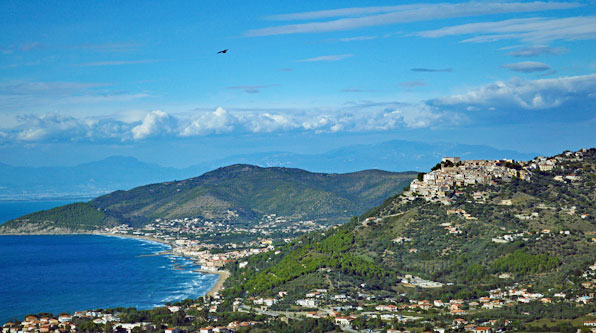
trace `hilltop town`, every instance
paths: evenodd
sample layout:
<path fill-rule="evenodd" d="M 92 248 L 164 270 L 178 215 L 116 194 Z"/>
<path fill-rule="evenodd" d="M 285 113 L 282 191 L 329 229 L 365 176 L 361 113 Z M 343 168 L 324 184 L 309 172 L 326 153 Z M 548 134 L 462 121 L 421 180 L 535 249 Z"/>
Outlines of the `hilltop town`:
<path fill-rule="evenodd" d="M 510 159 L 496 160 L 463 160 L 459 157 L 444 157 L 441 162 L 430 172 L 422 175 L 422 179 L 414 179 L 405 195 L 408 200 L 414 200 L 418 195 L 428 201 L 437 201 L 447 205 L 451 203 L 450 195 L 456 188 L 468 185 L 485 184 L 495 185 L 500 182 L 509 182 L 515 177 L 527 181 L 531 180 L 531 172 L 535 170 L 550 171 L 557 166 L 557 163 L 564 160 L 569 161 L 581 161 L 583 155 L 587 152 L 586 148 L 576 152 L 565 152 L 562 156 L 548 157 L 537 157 L 530 161 L 524 162 L 516 162 Z M 565 178 L 571 180 L 575 177 L 571 171 Z"/>

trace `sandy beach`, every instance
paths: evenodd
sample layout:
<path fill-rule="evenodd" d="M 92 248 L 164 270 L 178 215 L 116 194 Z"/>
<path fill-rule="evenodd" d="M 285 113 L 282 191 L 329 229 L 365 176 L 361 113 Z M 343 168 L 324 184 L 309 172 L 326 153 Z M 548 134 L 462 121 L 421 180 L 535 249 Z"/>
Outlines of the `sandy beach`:
<path fill-rule="evenodd" d="M 229 276 L 231 274 L 227 271 L 219 271 L 215 272 L 207 271 L 202 271 L 200 272 L 204 272 L 210 274 L 215 274 L 219 275 L 218 279 L 214 286 L 210 289 L 206 295 L 207 296 L 213 296 L 223 288 L 223 284 Z"/>

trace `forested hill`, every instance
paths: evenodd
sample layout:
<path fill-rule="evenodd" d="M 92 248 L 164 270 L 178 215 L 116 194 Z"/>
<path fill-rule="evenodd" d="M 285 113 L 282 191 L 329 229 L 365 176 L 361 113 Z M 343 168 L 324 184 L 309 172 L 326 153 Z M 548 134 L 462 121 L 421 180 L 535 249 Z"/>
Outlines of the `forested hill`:
<path fill-rule="evenodd" d="M 299 169 L 281 168 L 266 168 L 239 164 L 218 169 L 190 179 L 142 186 L 126 191 L 117 191 L 94 199 L 87 203 L 77 203 L 27 215 L 8 222 L 0 226 L 0 233 L 51 233 L 93 230 L 106 226 L 121 224 L 139 226 L 156 219 L 192 218 L 233 223 L 245 223 L 258 220 L 262 214 L 275 214 L 293 219 L 317 219 L 332 222 L 346 221 L 351 216 L 359 214 L 380 203 L 386 197 L 400 192 L 417 174 L 413 172 L 397 173 L 378 170 L 371 170 L 342 174 L 313 173 Z"/>
<path fill-rule="evenodd" d="M 596 148 L 577 154 L 563 154 L 547 159 L 555 163 L 552 170 L 545 171 L 528 162 L 530 179 L 524 180 L 517 177 L 484 185 L 465 185 L 447 193 L 450 204 L 428 201 L 417 195 L 403 194 L 390 197 L 381 205 L 345 225 L 330 229 L 325 233 L 310 233 L 279 249 L 279 254 L 267 253 L 252 257 L 243 269 L 232 263 L 228 267 L 233 273 L 227 283 L 229 296 L 244 295 L 275 295 L 279 292 L 289 292 L 288 304 L 305 297 L 305 293 L 316 288 L 339 289 L 344 293 L 358 295 L 365 283 L 368 288 L 392 295 L 408 292 L 409 297 L 421 292 L 428 299 L 470 298 L 485 295 L 487 290 L 506 284 L 529 284 L 551 296 L 555 285 L 560 292 L 578 287 L 583 272 L 596 261 L 596 219 Z M 403 287 L 399 280 L 407 274 L 442 283 L 442 287 L 425 289 Z M 508 162 L 507 166 L 512 168 L 512 173 L 521 168 L 521 164 Z"/>

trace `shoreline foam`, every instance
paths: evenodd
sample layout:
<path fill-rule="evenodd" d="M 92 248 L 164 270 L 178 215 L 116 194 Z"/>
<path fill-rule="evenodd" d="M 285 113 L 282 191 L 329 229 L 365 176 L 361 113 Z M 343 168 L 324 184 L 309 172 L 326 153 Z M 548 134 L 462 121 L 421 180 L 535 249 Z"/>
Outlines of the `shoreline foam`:
<path fill-rule="evenodd" d="M 230 274 L 228 271 L 213 271 L 201 269 L 196 269 L 192 271 L 199 272 L 205 274 L 218 275 L 218 278 L 216 282 L 207 292 L 204 296 L 212 296 L 223 288 L 223 285 Z M 117 237 L 130 238 L 148 241 L 163 244 L 169 246 L 171 250 L 173 246 L 170 242 L 163 240 L 145 236 L 123 234 L 119 234 L 97 233 L 91 233 L 95 235 L 113 237 Z M 155 255 L 162 255 L 169 254 L 181 257 L 186 257 L 179 254 L 175 254 L 172 252 L 162 252 Z M 192 260 L 195 260 L 195 258 L 187 257 Z"/>

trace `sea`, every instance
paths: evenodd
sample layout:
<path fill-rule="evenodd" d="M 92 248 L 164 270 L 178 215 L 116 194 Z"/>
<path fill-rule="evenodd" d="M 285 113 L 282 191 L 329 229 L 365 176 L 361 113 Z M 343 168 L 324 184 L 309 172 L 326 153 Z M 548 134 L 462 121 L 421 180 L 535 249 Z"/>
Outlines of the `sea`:
<path fill-rule="evenodd" d="M 63 312 L 72 313 L 76 311 L 91 310 L 119 307 L 135 307 L 139 309 L 148 309 L 189 298 L 197 298 L 207 293 L 217 281 L 218 275 L 195 272 L 198 267 L 189 259 L 171 255 L 159 255 L 170 247 L 161 243 L 131 238 L 91 235 L 33 235 L 29 236 L 0 236 L 0 325 L 14 319 L 23 320 L 25 315 L 47 312 L 57 315 Z M 0 223 L 28 213 L 69 203 L 74 201 L 31 201 L 27 202 L 0 202 Z"/>

